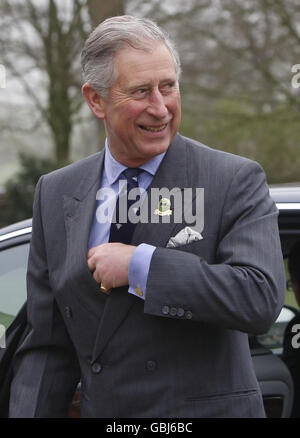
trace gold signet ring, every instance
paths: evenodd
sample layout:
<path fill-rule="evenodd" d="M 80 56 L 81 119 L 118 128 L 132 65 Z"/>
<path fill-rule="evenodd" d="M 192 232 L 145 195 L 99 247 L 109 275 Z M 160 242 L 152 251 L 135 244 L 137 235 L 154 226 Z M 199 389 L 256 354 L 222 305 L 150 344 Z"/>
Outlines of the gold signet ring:
<path fill-rule="evenodd" d="M 102 284 L 101 282 L 100 287 L 101 292 L 106 293 L 104 294 L 109 294 L 111 289 L 108 289 L 102 285 Z"/>

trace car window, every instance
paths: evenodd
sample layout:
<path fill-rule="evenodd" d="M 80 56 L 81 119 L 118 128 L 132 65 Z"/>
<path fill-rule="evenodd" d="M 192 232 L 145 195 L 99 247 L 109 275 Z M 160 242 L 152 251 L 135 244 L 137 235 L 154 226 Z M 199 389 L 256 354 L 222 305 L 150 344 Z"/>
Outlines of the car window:
<path fill-rule="evenodd" d="M 257 336 L 256 338 L 260 344 L 267 348 L 272 350 L 272 352 L 278 355 L 281 355 L 283 350 L 283 345 L 285 330 L 288 324 L 296 315 L 300 310 L 296 300 L 295 295 L 293 291 L 290 279 L 290 275 L 288 269 L 288 265 L 287 258 L 284 259 L 286 279 L 286 293 L 284 306 L 281 311 L 277 319 L 273 325 L 268 332 L 262 335 Z M 286 246 L 286 239 L 282 242 L 284 247 Z"/>
<path fill-rule="evenodd" d="M 292 308 L 283 307 L 276 321 L 267 333 L 262 335 L 257 336 L 257 339 L 261 345 L 271 350 L 278 355 L 282 354 L 283 347 L 283 343 L 285 330 L 288 324 L 296 315 L 297 310 Z"/>
<path fill-rule="evenodd" d="M 29 251 L 29 243 L 28 243 L 8 248 L 0 251 L 0 325 L 4 326 L 7 329 L 10 324 L 26 299 L 26 280 L 27 262 Z"/>

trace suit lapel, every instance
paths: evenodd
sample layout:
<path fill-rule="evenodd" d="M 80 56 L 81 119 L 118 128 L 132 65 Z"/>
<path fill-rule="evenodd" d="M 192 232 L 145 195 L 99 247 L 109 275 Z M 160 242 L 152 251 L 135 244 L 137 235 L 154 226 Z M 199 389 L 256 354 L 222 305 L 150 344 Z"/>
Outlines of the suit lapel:
<path fill-rule="evenodd" d="M 86 258 L 87 260 L 88 243 L 89 235 L 94 215 L 96 200 L 96 194 L 100 185 L 104 153 L 103 151 L 98 154 L 91 157 L 82 172 L 82 176 L 73 196 L 64 195 L 64 212 L 67 240 L 67 265 L 74 292 L 78 294 L 79 300 L 84 300 L 85 304 L 89 306 L 90 310 L 94 313 L 96 313 L 95 302 L 102 298 L 102 294 L 99 293 L 99 286 L 92 276 L 88 268 Z M 87 297 L 93 300 L 86 300 Z"/>
<path fill-rule="evenodd" d="M 100 356 L 107 343 L 129 312 L 133 305 L 139 298 L 135 297 L 128 293 L 128 287 L 114 289 L 108 297 L 98 331 L 92 358 L 93 362 Z M 181 136 L 177 135 L 168 150 L 148 190 L 148 194 L 152 188 L 160 188 L 164 187 L 170 190 L 177 188 L 180 192 L 183 188 L 188 186 L 187 171 L 187 157 L 185 143 Z M 132 244 L 137 245 L 141 243 L 146 243 L 161 247 L 165 246 L 175 227 L 181 228 L 182 224 L 175 224 L 173 214 L 170 218 L 170 223 L 152 223 L 154 219 L 153 212 L 151 209 L 151 200 L 148 196 L 148 211 L 151 219 L 147 224 L 140 223 L 136 226 Z M 142 208 L 146 208 L 145 202 Z"/>

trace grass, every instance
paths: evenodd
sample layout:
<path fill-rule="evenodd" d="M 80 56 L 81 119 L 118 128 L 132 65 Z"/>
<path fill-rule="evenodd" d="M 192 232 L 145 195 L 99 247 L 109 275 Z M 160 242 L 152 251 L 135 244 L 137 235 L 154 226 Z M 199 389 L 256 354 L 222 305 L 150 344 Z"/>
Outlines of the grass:
<path fill-rule="evenodd" d="M 285 303 L 285 305 L 291 306 L 295 308 L 300 310 L 294 295 L 293 291 L 289 290 L 288 290 L 286 294 Z"/>
<path fill-rule="evenodd" d="M 13 320 L 15 316 L 7 314 L 0 312 L 0 324 L 1 324 L 7 329 Z"/>
<path fill-rule="evenodd" d="M 285 303 L 283 304 L 290 306 L 291 306 L 299 310 L 300 310 L 293 291 L 292 289 L 288 289 L 286 293 Z M 287 266 L 287 259 L 285 259 L 284 262 L 286 276 L 286 280 L 290 280 L 290 277 Z"/>

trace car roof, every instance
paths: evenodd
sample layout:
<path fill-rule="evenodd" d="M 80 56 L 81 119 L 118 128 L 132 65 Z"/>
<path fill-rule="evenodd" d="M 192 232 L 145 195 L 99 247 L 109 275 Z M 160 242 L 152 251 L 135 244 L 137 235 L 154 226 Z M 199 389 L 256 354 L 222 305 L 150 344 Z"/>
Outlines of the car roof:
<path fill-rule="evenodd" d="M 270 193 L 272 197 L 276 203 L 299 203 L 299 210 L 300 208 L 300 183 L 287 183 L 285 184 L 279 184 L 275 185 L 275 184 L 269 186 L 270 188 Z"/>
<path fill-rule="evenodd" d="M 19 236 L 30 234 L 32 229 L 32 219 L 28 219 L 21 221 L 8 226 L 0 229 L 0 242 L 6 240 Z"/>

